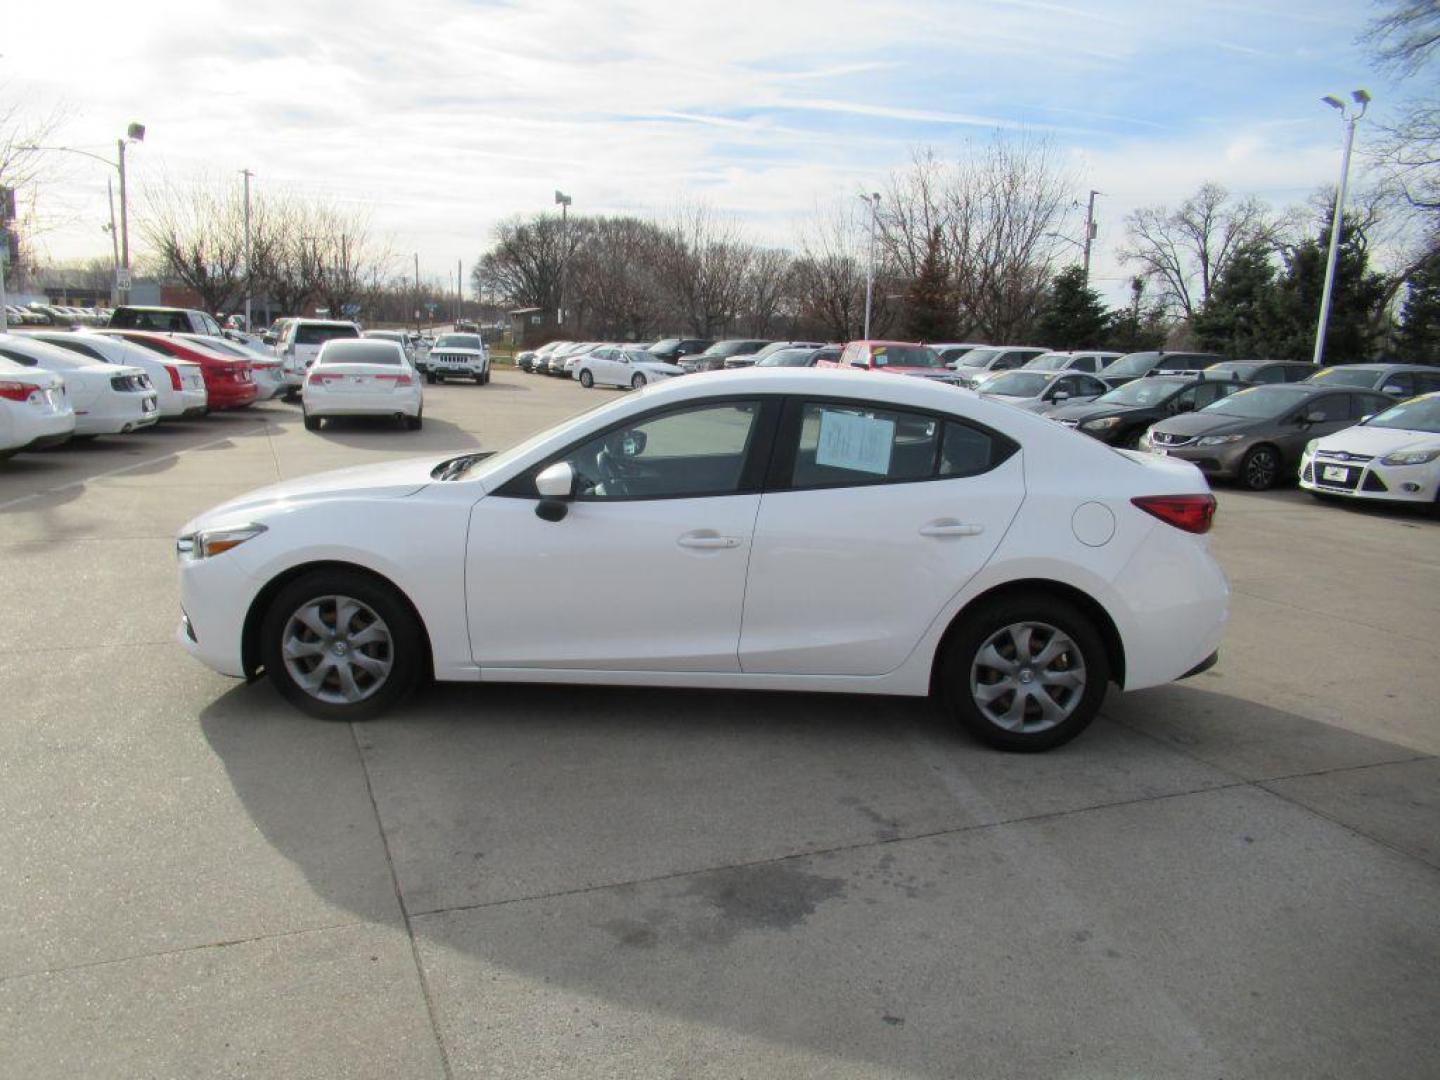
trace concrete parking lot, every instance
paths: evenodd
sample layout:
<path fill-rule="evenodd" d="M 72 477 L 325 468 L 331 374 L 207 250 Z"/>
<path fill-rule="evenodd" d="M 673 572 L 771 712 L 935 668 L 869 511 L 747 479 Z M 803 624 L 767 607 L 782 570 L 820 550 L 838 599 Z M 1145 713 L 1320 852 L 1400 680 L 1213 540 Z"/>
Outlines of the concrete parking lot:
<path fill-rule="evenodd" d="M 258 485 L 333 467 L 470 447 L 500 448 L 611 393 L 501 370 L 490 386 L 429 386 L 422 433 L 362 421 L 307 434 L 296 407 L 277 404 L 0 463 L 0 1074 L 19 1078 L 142 1077 L 1434 1077 L 1440 1042 L 1440 524 L 1407 514 L 1317 505 L 1294 489 L 1258 496 L 1223 489 L 1213 544 L 1234 585 L 1233 620 L 1218 667 L 1184 684 L 1110 698 L 1099 723 L 1053 754 L 1014 757 L 981 748 L 915 700 L 518 686 L 433 686 L 396 716 L 353 728 L 306 719 L 263 683 L 244 685 L 209 673 L 171 641 L 178 610 L 172 535 L 194 512 Z"/>

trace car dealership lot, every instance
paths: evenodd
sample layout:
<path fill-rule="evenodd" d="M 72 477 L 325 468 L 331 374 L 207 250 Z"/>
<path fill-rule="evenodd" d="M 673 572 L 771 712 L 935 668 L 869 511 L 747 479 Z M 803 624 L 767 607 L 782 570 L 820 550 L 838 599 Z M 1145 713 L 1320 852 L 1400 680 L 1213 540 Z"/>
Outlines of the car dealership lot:
<path fill-rule="evenodd" d="M 297 408 L 277 403 L 0 464 L 0 545 L 7 571 L 0 634 L 0 866 L 0 1028 L 13 1075 L 503 1076 L 1426 1075 L 1440 1003 L 1440 672 L 1440 525 L 1415 515 L 1317 504 L 1292 488 L 1259 496 L 1222 488 L 1213 545 L 1236 590 L 1220 665 L 1189 682 L 1111 699 L 1100 721 L 1073 744 L 1043 756 L 1001 755 L 946 727 L 923 701 L 793 695 L 469 685 L 434 687 L 391 717 L 353 728 L 305 719 L 263 682 L 246 686 L 209 673 L 175 645 L 174 531 L 198 510 L 281 477 L 417 454 L 503 446 L 614 393 L 505 370 L 489 385 L 427 386 L 424 430 L 356 420 L 306 433 Z"/>

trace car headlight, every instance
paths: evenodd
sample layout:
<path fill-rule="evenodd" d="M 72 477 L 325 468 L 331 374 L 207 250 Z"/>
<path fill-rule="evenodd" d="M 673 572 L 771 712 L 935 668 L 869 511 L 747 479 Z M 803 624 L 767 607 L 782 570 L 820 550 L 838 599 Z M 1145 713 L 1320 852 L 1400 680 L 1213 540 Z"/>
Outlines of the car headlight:
<path fill-rule="evenodd" d="M 1241 440 L 1245 436 L 1238 434 L 1231 434 L 1227 435 L 1202 436 L 1197 442 L 1197 446 L 1215 446 L 1233 443 Z"/>
<path fill-rule="evenodd" d="M 1098 419 L 1086 421 L 1080 425 L 1083 429 L 1091 431 L 1103 431 L 1114 427 L 1121 422 L 1121 417 L 1106 417 Z"/>
<path fill-rule="evenodd" d="M 177 556 L 183 559 L 198 560 L 214 556 L 229 550 L 267 531 L 267 527 L 259 524 L 250 524 L 234 527 L 199 531 L 178 537 L 176 543 Z"/>
<path fill-rule="evenodd" d="M 1308 457 L 1314 455 L 1318 446 L 1319 439 L 1311 439 L 1306 443 L 1303 454 Z"/>
<path fill-rule="evenodd" d="M 1381 463 L 1388 466 L 1405 466 L 1427 464 L 1436 460 L 1440 455 L 1440 448 L 1430 449 L 1431 450 L 1400 452 L 1387 455 L 1381 459 Z"/>

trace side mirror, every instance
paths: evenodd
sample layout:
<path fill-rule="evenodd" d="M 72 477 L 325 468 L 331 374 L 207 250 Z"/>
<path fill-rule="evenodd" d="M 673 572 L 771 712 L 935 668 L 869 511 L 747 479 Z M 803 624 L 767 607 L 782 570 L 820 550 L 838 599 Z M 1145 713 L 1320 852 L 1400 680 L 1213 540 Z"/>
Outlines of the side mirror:
<path fill-rule="evenodd" d="M 1364 425 L 1370 422 L 1376 414 L 1372 413 L 1363 416 L 1359 421 L 1359 425 Z"/>
<path fill-rule="evenodd" d="M 1388 384 L 1381 388 L 1382 392 L 1391 395 L 1399 395 L 1404 393 L 1404 388 L 1395 384 Z"/>
<path fill-rule="evenodd" d="M 1070 400 L 1071 395 L 1068 391 L 1062 390 L 1056 390 L 1050 399 L 1058 403 Z"/>
<path fill-rule="evenodd" d="M 1323 422 L 1327 419 L 1324 413 L 1317 410 L 1306 413 L 1302 418 L 1302 422 L 1309 424 L 1314 424 Z"/>
<path fill-rule="evenodd" d="M 536 514 L 544 520 L 554 522 L 562 520 L 568 512 L 567 502 L 573 498 L 575 477 L 572 466 L 567 462 L 558 462 L 543 470 L 536 478 L 536 489 L 542 500 L 536 505 Z"/>

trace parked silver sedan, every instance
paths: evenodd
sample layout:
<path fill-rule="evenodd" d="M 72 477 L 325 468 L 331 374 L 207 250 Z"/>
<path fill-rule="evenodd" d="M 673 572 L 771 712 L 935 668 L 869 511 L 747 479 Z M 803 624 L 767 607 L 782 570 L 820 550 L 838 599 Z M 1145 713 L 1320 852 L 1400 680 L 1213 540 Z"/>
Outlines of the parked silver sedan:
<path fill-rule="evenodd" d="M 1108 391 L 1109 386 L 1097 377 L 1072 370 L 1053 371 L 1019 369 L 999 374 L 981 384 L 978 393 L 1034 413 L 1044 413 L 1061 405 L 1086 403 Z"/>

